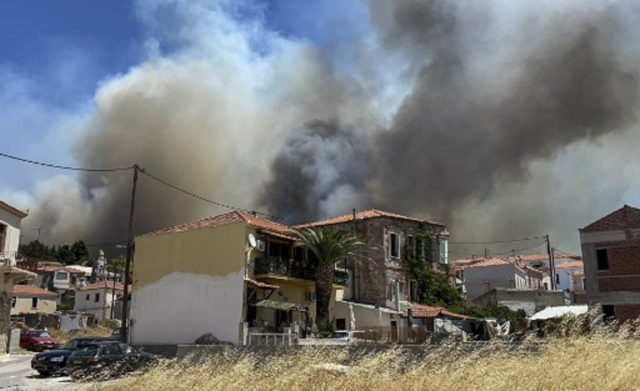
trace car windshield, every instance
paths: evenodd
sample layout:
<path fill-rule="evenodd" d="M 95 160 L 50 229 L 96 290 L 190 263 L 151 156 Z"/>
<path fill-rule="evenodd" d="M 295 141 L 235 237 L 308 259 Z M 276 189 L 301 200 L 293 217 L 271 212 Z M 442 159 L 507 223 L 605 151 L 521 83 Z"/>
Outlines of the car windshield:
<path fill-rule="evenodd" d="M 50 335 L 45 331 L 35 331 L 28 334 L 28 335 L 32 337 L 50 338 Z"/>
<path fill-rule="evenodd" d="M 94 356 L 96 355 L 98 350 L 98 346 L 94 345 L 87 345 L 78 348 L 71 354 L 74 356 L 87 357 Z"/>

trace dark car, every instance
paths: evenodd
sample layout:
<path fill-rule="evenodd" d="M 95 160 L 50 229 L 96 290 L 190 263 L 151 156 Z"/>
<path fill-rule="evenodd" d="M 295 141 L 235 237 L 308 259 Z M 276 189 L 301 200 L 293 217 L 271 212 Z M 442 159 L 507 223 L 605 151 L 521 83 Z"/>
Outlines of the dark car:
<path fill-rule="evenodd" d="M 67 361 L 67 371 L 75 381 L 93 374 L 117 375 L 135 370 L 155 362 L 156 358 L 154 355 L 139 351 L 127 344 L 115 341 L 100 341 L 81 346 L 72 352 Z"/>
<path fill-rule="evenodd" d="M 49 349 L 56 349 L 59 345 L 58 341 L 51 337 L 46 330 L 40 330 L 29 329 L 21 331 L 20 340 L 19 346 L 27 350 L 36 351 L 43 351 Z"/>
<path fill-rule="evenodd" d="M 69 341 L 58 349 L 36 354 L 32 359 L 31 364 L 31 368 L 37 370 L 41 376 L 47 376 L 53 374 L 61 374 L 66 372 L 65 369 L 68 358 L 75 349 L 81 346 L 98 341 L 108 340 L 108 338 L 98 337 L 85 337 L 81 338 L 76 338 Z"/>

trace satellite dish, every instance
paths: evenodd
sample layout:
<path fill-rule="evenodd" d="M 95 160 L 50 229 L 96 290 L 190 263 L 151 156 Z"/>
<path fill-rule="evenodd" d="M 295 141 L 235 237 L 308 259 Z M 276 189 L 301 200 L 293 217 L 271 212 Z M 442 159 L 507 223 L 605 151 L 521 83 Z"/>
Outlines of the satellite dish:
<path fill-rule="evenodd" d="M 258 244 L 257 240 L 254 234 L 253 233 L 249 233 L 248 238 L 249 243 L 252 248 L 256 248 Z"/>

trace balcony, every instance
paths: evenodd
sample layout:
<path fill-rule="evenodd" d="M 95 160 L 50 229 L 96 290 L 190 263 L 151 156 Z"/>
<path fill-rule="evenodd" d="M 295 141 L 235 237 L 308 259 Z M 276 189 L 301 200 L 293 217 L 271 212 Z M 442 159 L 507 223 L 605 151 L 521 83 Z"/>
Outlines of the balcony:
<path fill-rule="evenodd" d="M 284 259 L 276 257 L 262 257 L 255 260 L 254 274 L 257 276 L 263 274 L 272 274 L 295 278 L 312 281 L 315 281 L 315 266 L 302 266 L 296 261 Z M 340 285 L 346 286 L 348 284 L 349 276 L 347 272 L 342 270 L 336 270 L 334 274 L 334 283 Z"/>

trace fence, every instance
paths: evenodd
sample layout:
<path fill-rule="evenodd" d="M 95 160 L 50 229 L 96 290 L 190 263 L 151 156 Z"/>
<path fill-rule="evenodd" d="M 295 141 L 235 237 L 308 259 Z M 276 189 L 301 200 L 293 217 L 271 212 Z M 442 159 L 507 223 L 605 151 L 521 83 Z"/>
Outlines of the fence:
<path fill-rule="evenodd" d="M 295 333 L 248 333 L 248 345 L 276 346 L 282 345 L 289 346 L 298 344 L 298 335 Z"/>

